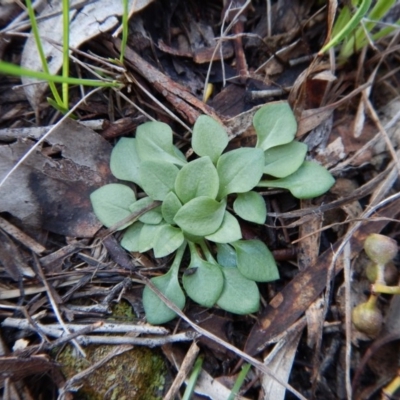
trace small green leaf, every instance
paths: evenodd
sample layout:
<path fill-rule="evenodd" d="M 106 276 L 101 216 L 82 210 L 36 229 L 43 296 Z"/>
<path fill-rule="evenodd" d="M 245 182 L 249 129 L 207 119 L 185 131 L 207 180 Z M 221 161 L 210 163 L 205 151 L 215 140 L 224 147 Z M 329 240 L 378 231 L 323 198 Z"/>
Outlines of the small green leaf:
<path fill-rule="evenodd" d="M 216 304 L 221 308 L 229 312 L 242 315 L 257 312 L 259 308 L 260 298 L 260 294 L 256 283 L 255 282 L 244 277 L 237 268 L 222 268 L 222 272 L 224 276 L 224 285 L 222 293 Z"/>
<path fill-rule="evenodd" d="M 249 148 L 240 148 L 224 154 L 218 159 L 217 167 L 220 183 L 220 187 L 218 195 L 220 199 L 231 193 L 242 193 L 250 190 L 255 187 L 262 177 L 264 165 L 264 154 L 261 149 Z"/>
<path fill-rule="evenodd" d="M 210 235 L 206 236 L 206 239 L 212 241 L 216 243 L 229 243 L 241 239 L 242 237 L 240 226 L 236 218 L 229 212 L 225 211 L 224 217 L 222 223 L 220 227 L 217 231 Z"/>
<path fill-rule="evenodd" d="M 142 187 L 146 194 L 154 200 L 164 200 L 168 193 L 173 190 L 176 177 L 179 171 L 175 165 L 164 161 L 145 161 L 141 163 L 140 170 L 140 178 L 142 183 Z"/>
<path fill-rule="evenodd" d="M 182 231 L 186 240 L 190 242 L 197 243 L 202 243 L 200 242 L 204 241 L 204 236 L 200 236 L 189 234 L 188 232 Z"/>
<path fill-rule="evenodd" d="M 138 127 L 136 133 L 136 140 L 137 152 L 141 161 L 153 160 L 154 161 L 163 161 L 181 166 L 187 163 L 177 154 L 177 153 L 173 144 L 173 137 L 171 128 L 167 124 L 155 121 L 151 121 L 143 124 Z"/>
<path fill-rule="evenodd" d="M 182 205 L 175 193 L 171 191 L 166 196 L 162 204 L 161 209 L 162 215 L 166 222 L 170 224 L 174 224 L 174 218 L 179 209 L 183 206 Z"/>
<path fill-rule="evenodd" d="M 307 145 L 297 141 L 293 141 L 287 144 L 274 147 L 265 151 L 265 162 L 264 173 L 279 178 L 283 178 L 295 172 L 301 165 L 304 161 L 307 151 Z"/>
<path fill-rule="evenodd" d="M 253 120 L 253 124 L 257 134 L 257 143 L 256 147 L 266 150 L 273 147 L 291 142 L 294 138 L 297 130 L 297 124 L 292 110 L 287 102 L 277 102 L 275 103 L 270 103 L 260 108 L 255 114 Z"/>
<path fill-rule="evenodd" d="M 138 221 L 129 226 L 125 232 L 121 241 L 121 246 L 127 250 L 133 252 L 138 252 L 139 250 L 139 241 L 141 230 L 144 224 Z"/>
<path fill-rule="evenodd" d="M 314 162 L 309 162 L 305 161 L 297 171 L 285 178 L 273 180 L 262 180 L 257 186 L 261 187 L 280 188 L 288 189 L 294 197 L 301 199 L 313 198 L 321 195 L 327 192 L 332 187 L 335 182 L 334 178 L 325 168 Z"/>
<path fill-rule="evenodd" d="M 113 149 L 111 153 L 110 168 L 114 176 L 119 179 L 133 182 L 141 186 L 139 169 L 140 163 L 139 157 L 137 153 L 136 144 L 136 139 L 132 138 L 121 138 Z"/>
<path fill-rule="evenodd" d="M 192 235 L 199 236 L 205 236 L 215 232 L 221 225 L 224 215 L 224 211 L 226 206 L 226 202 L 218 202 L 215 200 L 204 196 L 193 199 L 181 207 L 175 216 L 174 221 L 181 229 Z"/>
<path fill-rule="evenodd" d="M 178 174 L 175 183 L 175 192 L 183 204 L 197 197 L 206 196 L 215 199 L 218 193 L 219 185 L 219 180 L 217 171 L 211 160 L 208 156 L 205 156 L 190 162 L 183 167 Z"/>
<path fill-rule="evenodd" d="M 146 213 L 139 217 L 139 221 L 147 224 L 151 224 L 158 225 L 162 220 L 161 209 L 161 205 L 151 210 L 146 212 Z M 149 196 L 144 198 L 140 199 L 134 203 L 129 207 L 131 212 L 131 213 L 135 213 L 139 212 L 147 207 L 154 202 Z"/>
<path fill-rule="evenodd" d="M 187 273 L 184 273 L 182 279 L 183 286 L 188 296 L 197 303 L 205 307 L 212 307 L 221 295 L 224 284 L 224 279 L 220 268 L 217 264 L 213 264 L 201 259 L 197 254 L 192 244 L 191 249 L 191 262 L 187 270 Z"/>
<path fill-rule="evenodd" d="M 157 241 L 162 227 L 164 226 L 163 224 L 155 225 L 144 224 L 142 228 L 139 236 L 139 240 L 138 251 L 142 253 L 143 253 L 153 248 Z"/>
<path fill-rule="evenodd" d="M 147 320 L 151 324 L 156 325 L 165 323 L 176 317 L 176 313 L 166 306 L 164 302 L 150 289 L 146 286 L 143 292 L 143 305 Z M 167 274 L 151 279 L 152 283 L 172 302 L 181 310 L 185 307 L 185 296 L 179 284 L 178 279 L 174 271 L 170 270 Z"/>
<path fill-rule="evenodd" d="M 267 282 L 279 279 L 279 274 L 274 257 L 270 251 L 264 243 L 258 240 L 241 240 L 236 242 L 232 243 L 236 251 L 237 259 L 237 267 L 243 276 L 254 281 L 263 282 Z"/>
<path fill-rule="evenodd" d="M 227 145 L 229 140 L 226 132 L 222 125 L 209 116 L 203 115 L 197 119 L 193 128 L 192 146 L 195 153 L 200 156 L 209 156 L 213 163 L 215 164 Z"/>
<path fill-rule="evenodd" d="M 114 183 L 112 184 L 108 184 L 98 189 L 91 193 L 90 197 L 93 209 L 97 217 L 106 227 L 110 227 L 127 217 L 131 214 L 129 206 L 136 201 L 135 192 L 126 185 Z M 120 230 L 125 228 L 126 226 L 120 228 Z"/>
<path fill-rule="evenodd" d="M 217 243 L 217 260 L 218 262 L 221 266 L 230 268 L 231 267 L 237 267 L 237 263 L 236 254 L 235 250 L 229 245 L 227 244 L 221 244 Z"/>
<path fill-rule="evenodd" d="M 181 229 L 170 225 L 163 225 L 160 229 L 158 233 L 157 239 L 153 247 L 155 257 L 158 258 L 164 257 L 170 254 L 179 248 L 182 244 L 184 240 L 184 237 Z"/>
<path fill-rule="evenodd" d="M 233 208 L 236 214 L 243 219 L 247 221 L 253 222 L 259 224 L 264 224 L 266 219 L 267 211 L 265 202 L 263 198 L 259 193 L 252 191 L 249 192 L 240 194 L 239 193 L 233 205 Z"/>

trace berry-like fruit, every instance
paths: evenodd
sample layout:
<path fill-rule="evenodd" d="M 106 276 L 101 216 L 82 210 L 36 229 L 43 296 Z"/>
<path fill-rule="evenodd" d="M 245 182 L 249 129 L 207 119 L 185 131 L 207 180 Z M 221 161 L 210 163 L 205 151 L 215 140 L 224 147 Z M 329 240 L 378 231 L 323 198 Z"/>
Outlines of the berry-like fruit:
<path fill-rule="evenodd" d="M 383 317 L 381 311 L 376 307 L 371 307 L 370 302 L 366 302 L 360 304 L 353 309 L 352 316 L 352 320 L 356 328 L 360 331 L 366 334 L 371 337 L 376 337 L 381 329 L 383 321 Z"/>
<path fill-rule="evenodd" d="M 397 242 L 393 239 L 383 235 L 377 234 L 370 234 L 366 239 L 364 245 L 364 249 L 369 258 L 374 262 L 381 265 L 384 265 L 391 261 L 397 255 L 398 249 Z"/>

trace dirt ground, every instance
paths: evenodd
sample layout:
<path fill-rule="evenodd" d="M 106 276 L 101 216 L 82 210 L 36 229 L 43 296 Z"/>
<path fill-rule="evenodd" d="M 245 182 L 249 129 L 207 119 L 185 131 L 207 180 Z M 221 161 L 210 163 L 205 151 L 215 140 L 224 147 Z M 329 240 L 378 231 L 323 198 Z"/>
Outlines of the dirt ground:
<path fill-rule="evenodd" d="M 380 330 L 368 335 L 354 328 L 350 311 L 371 296 L 371 287 L 365 273 L 369 261 L 363 249 L 366 237 L 377 232 L 399 241 L 400 102 L 399 39 L 397 30 L 340 59 L 340 44 L 324 54 L 317 54 L 331 35 L 335 2 L 307 0 L 247 1 L 219 1 L 137 0 L 130 21 L 124 62 L 120 65 L 121 35 L 114 34 L 122 19 L 113 3 L 106 16 L 96 16 L 97 30 L 92 34 L 85 2 L 71 4 L 71 20 L 77 21 L 72 30 L 70 76 L 94 79 L 105 77 L 122 84 L 118 89 L 70 86 L 69 108 L 73 110 L 72 118 L 62 120 L 63 114 L 46 101 L 51 96 L 48 86 L 6 74 L 0 75 L 0 392 L 3 399 L 133 399 L 182 398 L 195 361 L 202 360 L 196 387 L 190 398 L 233 399 L 384 399 L 382 390 L 398 375 L 400 327 L 398 295 L 381 294 L 377 301 L 384 318 Z M 326 194 L 311 200 L 297 200 L 286 190 L 261 191 L 269 212 L 264 226 L 240 221 L 244 239 L 259 238 L 271 249 L 279 266 L 280 280 L 259 284 L 263 304 L 258 313 L 245 316 L 231 314 L 216 307 L 205 309 L 188 300 L 182 316 L 158 328 L 146 324 L 141 300 L 146 279 L 167 271 L 171 258 L 155 259 L 153 253 L 128 253 L 119 245 L 120 232 L 108 232 L 95 217 L 88 197 L 97 188 L 116 181 L 109 169 L 110 152 L 120 137 L 133 137 L 138 126 L 151 118 L 171 125 L 175 142 L 185 154 L 190 148 L 190 129 L 201 114 L 213 116 L 228 129 L 231 149 L 255 144 L 256 136 L 249 122 L 260 105 L 287 99 L 299 123 L 296 139 L 308 145 L 307 159 L 317 161 L 331 172 L 337 182 Z M 29 20 L 18 2 L 0 2 L 0 60 L 34 69 Z M 48 62 L 57 64 L 60 25 L 48 17 L 49 30 L 43 34 Z M 57 14 L 58 1 L 39 3 L 37 15 Z M 236 398 L 231 391 L 247 364 L 251 366 Z M 398 285 L 398 258 L 393 259 L 393 286 Z M 395 3 L 388 14 L 394 23 L 398 9 Z M 96 12 L 106 5 L 92 4 Z"/>

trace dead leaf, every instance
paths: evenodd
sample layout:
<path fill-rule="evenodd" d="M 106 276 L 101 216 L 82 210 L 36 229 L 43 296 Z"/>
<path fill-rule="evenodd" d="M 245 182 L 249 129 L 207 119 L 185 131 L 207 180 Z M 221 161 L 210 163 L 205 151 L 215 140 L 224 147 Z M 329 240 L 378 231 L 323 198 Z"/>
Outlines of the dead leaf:
<path fill-rule="evenodd" d="M 61 153 L 54 158 L 45 155 L 39 151 L 34 152 L 9 178 L 0 189 L 0 212 L 8 212 L 25 224 L 34 228 L 40 228 L 63 235 L 75 237 L 91 237 L 102 226 L 93 213 L 89 197 L 90 193 L 102 185 L 115 181 L 111 174 L 109 167 L 109 160 L 111 149 L 110 144 L 93 131 L 72 120 L 67 120 L 46 139 L 47 144 Z M 4 177 L 17 162 L 34 145 L 31 140 L 19 139 L 12 144 L 0 146 L 0 180 Z"/>

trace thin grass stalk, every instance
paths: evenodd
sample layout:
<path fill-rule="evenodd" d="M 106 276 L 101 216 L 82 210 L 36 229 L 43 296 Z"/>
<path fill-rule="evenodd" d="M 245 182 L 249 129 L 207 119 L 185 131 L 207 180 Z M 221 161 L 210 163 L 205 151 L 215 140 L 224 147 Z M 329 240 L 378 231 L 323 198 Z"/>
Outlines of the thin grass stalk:
<path fill-rule="evenodd" d="M 129 10 L 128 6 L 129 4 L 128 0 L 123 0 L 123 6 L 122 27 L 122 38 L 121 42 L 120 59 L 121 64 L 122 64 L 124 59 L 126 47 L 127 46 L 128 30 L 128 24 Z"/>
<path fill-rule="evenodd" d="M 43 70 L 46 75 L 51 75 L 49 71 L 48 65 L 39 34 L 39 32 L 34 10 L 32 6 L 31 0 L 26 0 L 27 10 L 30 21 L 31 22 L 32 30 L 35 40 L 37 48 L 41 61 Z M 61 106 L 63 105 L 62 100 L 53 81 L 48 81 L 51 91 L 57 103 Z"/>
<path fill-rule="evenodd" d="M 69 77 L 65 78 L 65 77 L 48 73 L 30 70 L 19 66 L 14 64 L 9 63 L 0 61 L 0 73 L 16 76 L 25 76 L 40 79 L 49 82 L 49 84 L 54 82 L 59 83 L 67 83 L 70 85 L 80 85 L 96 87 L 108 87 L 121 88 L 123 85 L 115 81 L 105 81 L 85 79 Z"/>
<path fill-rule="evenodd" d="M 69 0 L 63 0 L 63 61 L 62 76 L 65 78 L 69 78 L 69 30 L 70 32 L 69 25 L 69 12 L 70 12 L 69 8 L 70 4 L 69 5 Z M 68 82 L 62 82 L 62 95 L 64 108 L 67 109 L 69 108 L 69 87 Z"/>
<path fill-rule="evenodd" d="M 251 364 L 246 363 L 242 368 L 238 376 L 229 396 L 227 400 L 234 400 L 238 394 L 240 389 L 243 384 L 246 377 L 251 367 Z"/>

